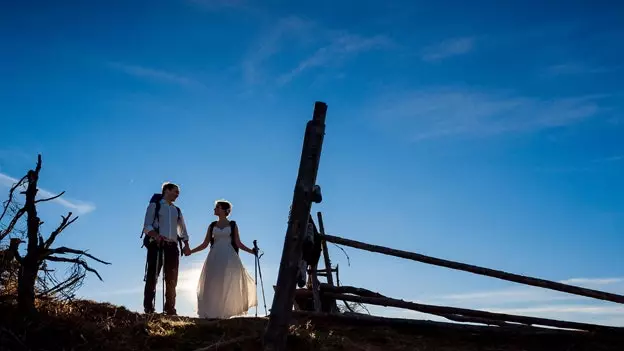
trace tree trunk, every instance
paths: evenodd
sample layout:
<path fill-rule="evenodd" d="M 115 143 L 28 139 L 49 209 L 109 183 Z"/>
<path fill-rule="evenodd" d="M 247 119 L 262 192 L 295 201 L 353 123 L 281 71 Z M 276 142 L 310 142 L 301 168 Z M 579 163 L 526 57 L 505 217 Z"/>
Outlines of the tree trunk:
<path fill-rule="evenodd" d="M 23 261 L 20 271 L 18 282 L 18 308 L 22 314 L 30 314 L 35 311 L 35 286 L 38 273 L 38 263 L 36 259 L 26 256 Z"/>
<path fill-rule="evenodd" d="M 39 266 L 39 256 L 38 243 L 40 220 L 37 213 L 36 205 L 36 201 L 38 178 L 41 167 L 41 155 L 38 155 L 38 160 L 35 170 L 29 170 L 27 174 L 28 184 L 25 194 L 25 203 L 24 207 L 27 214 L 27 234 L 28 238 L 27 247 L 27 253 L 23 260 L 18 283 L 18 308 L 24 313 L 35 311 L 35 287 Z"/>

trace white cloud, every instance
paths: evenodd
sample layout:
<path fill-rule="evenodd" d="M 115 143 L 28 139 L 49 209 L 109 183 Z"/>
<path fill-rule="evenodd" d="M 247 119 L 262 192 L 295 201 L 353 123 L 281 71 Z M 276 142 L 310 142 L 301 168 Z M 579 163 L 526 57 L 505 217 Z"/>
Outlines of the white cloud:
<path fill-rule="evenodd" d="M 412 91 L 395 94 L 388 94 L 372 108 L 374 116 L 382 126 L 405 132 L 411 132 L 410 139 L 419 140 L 461 135 L 468 136 L 489 136 L 507 133 L 527 132 L 576 124 L 592 118 L 607 109 L 600 105 L 605 97 L 596 95 L 564 98 L 541 98 L 489 92 L 474 91 L 458 88 L 443 88 Z"/>
<path fill-rule="evenodd" d="M 590 74 L 605 73 L 611 71 L 610 69 L 603 67 L 593 67 L 582 63 L 572 62 L 568 62 L 566 63 L 562 63 L 549 66 L 544 70 L 544 75 L 552 77 L 562 76 L 567 75 L 573 75 Z"/>
<path fill-rule="evenodd" d="M 615 278 L 573 278 L 565 280 L 560 281 L 560 283 L 573 285 L 577 285 L 587 287 L 596 286 L 611 285 L 620 283 L 624 283 L 624 278 L 617 277 Z"/>
<path fill-rule="evenodd" d="M 359 53 L 390 46 L 392 45 L 392 41 L 387 37 L 380 35 L 369 37 L 363 37 L 358 35 L 344 34 L 331 39 L 329 44 L 320 48 L 311 56 L 301 61 L 298 66 L 289 72 L 278 77 L 278 84 L 285 84 L 289 82 L 295 77 L 304 71 L 316 67 L 323 66 L 333 61 L 342 60 L 349 56 L 353 56 Z"/>
<path fill-rule="evenodd" d="M 597 315 L 620 315 L 624 316 L 624 307 L 618 306 L 597 306 L 578 304 L 571 304 L 567 305 L 542 305 L 520 308 L 490 308 L 489 311 L 500 313 L 522 315 L 533 314 L 537 315 L 552 314 L 550 313 L 566 314 L 579 313 Z"/>
<path fill-rule="evenodd" d="M 109 66 L 127 74 L 136 77 L 159 81 L 171 84 L 174 84 L 187 87 L 203 87 L 203 84 L 186 76 L 162 70 L 136 65 L 131 65 L 122 63 L 110 62 Z"/>
<path fill-rule="evenodd" d="M 616 155 L 614 156 L 606 157 L 593 160 L 593 162 L 598 163 L 605 163 L 616 162 L 624 160 L 624 155 Z"/>
<path fill-rule="evenodd" d="M 449 301 L 479 303 L 485 303 L 490 305 L 544 301 L 573 300 L 583 299 L 587 301 L 588 298 L 542 288 L 530 286 L 522 286 L 513 288 L 494 290 L 444 295 L 440 297 L 440 301 Z M 601 290 L 606 289 L 615 293 L 624 293 L 624 278 L 618 277 L 614 278 L 573 278 L 560 281 L 560 283 L 588 288 Z"/>
<path fill-rule="evenodd" d="M 62 197 L 52 200 L 54 202 L 69 209 L 70 210 L 78 214 L 83 214 L 91 212 L 95 210 L 95 205 L 91 203 L 78 200 L 71 200 L 65 199 L 63 195 Z M 14 178 L 0 172 L 0 185 L 10 188 L 20 180 L 15 178 Z M 39 188 L 38 194 L 39 198 L 48 198 L 57 195 L 45 189 Z"/>
<path fill-rule="evenodd" d="M 242 68 L 245 81 L 249 84 L 256 84 L 260 82 L 274 80 L 266 77 L 263 66 L 278 54 L 291 57 L 301 55 L 301 46 L 310 46 L 315 47 L 311 55 L 305 56 L 290 71 L 277 75 L 276 81 L 278 85 L 286 84 L 305 71 L 317 67 L 321 67 L 341 61 L 366 51 L 393 46 L 392 40 L 382 35 L 364 36 L 352 33 L 325 28 L 314 22 L 295 16 L 290 16 L 278 20 L 272 28 L 261 36 L 251 49 L 243 61 Z"/>
<path fill-rule="evenodd" d="M 421 54 L 422 60 L 429 62 L 439 61 L 451 57 L 466 54 L 473 50 L 476 41 L 474 37 L 461 37 L 446 40 L 440 43 L 428 47 L 423 50 Z"/>
<path fill-rule="evenodd" d="M 189 2 L 200 6 L 205 9 L 210 10 L 215 10 L 225 8 L 237 8 L 246 5 L 246 0 L 188 0 Z"/>
<path fill-rule="evenodd" d="M 295 16 L 290 16 L 279 19 L 267 32 L 262 34 L 257 42 L 252 46 L 242 62 L 243 77 L 246 83 L 251 84 L 256 84 L 265 79 L 262 67 L 266 62 L 283 49 L 289 39 L 301 37 L 305 37 L 315 27 L 314 23 Z"/>

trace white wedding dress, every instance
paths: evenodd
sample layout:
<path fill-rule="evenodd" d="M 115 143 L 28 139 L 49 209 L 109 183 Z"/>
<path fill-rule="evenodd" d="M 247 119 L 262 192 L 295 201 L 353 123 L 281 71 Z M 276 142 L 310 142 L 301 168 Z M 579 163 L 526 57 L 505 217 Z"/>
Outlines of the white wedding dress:
<path fill-rule="evenodd" d="M 213 226 L 214 243 L 204 263 L 197 287 L 197 313 L 199 318 L 224 319 L 246 314 L 251 307 L 257 306 L 257 297 L 255 283 L 245 268 L 240 258 L 231 245 L 231 229 L 229 225 L 223 229 Z"/>

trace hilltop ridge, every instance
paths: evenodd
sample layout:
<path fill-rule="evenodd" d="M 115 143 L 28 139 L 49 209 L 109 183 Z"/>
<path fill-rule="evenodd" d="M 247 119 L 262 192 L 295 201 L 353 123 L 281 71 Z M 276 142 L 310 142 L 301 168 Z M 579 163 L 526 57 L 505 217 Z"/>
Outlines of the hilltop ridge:
<path fill-rule="evenodd" d="M 78 300 L 70 303 L 52 302 L 39 303 L 40 313 L 36 320 L 25 320 L 17 314 L 16 306 L 9 304 L 0 304 L 0 344 L 3 350 L 193 350 L 199 349 L 238 350 L 261 350 L 261 336 L 267 322 L 267 318 L 252 318 L 248 317 L 217 321 L 183 317 L 170 317 L 158 315 L 148 315 L 132 312 L 124 307 L 94 301 Z M 288 339 L 289 350 L 381 350 L 385 351 L 406 350 L 477 350 L 538 351 L 577 350 L 606 351 L 624 350 L 624 336 L 599 337 L 588 333 L 545 331 L 518 333 L 494 327 L 469 327 L 437 322 L 416 321 L 412 324 L 390 325 L 381 321 L 355 321 L 346 318 L 322 316 L 306 316 L 295 314 Z"/>

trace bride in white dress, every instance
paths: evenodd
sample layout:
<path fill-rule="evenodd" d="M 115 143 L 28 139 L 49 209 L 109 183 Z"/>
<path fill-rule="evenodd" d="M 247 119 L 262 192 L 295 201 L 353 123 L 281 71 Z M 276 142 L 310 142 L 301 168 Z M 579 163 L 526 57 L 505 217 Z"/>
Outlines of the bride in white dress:
<path fill-rule="evenodd" d="M 235 247 L 254 255 L 255 251 L 242 244 L 236 223 L 228 220 L 232 206 L 228 201 L 220 200 L 215 203 L 214 214 L 218 217 L 218 221 L 212 223 L 207 232 L 206 237 L 201 245 L 191 250 L 191 254 L 201 251 L 211 245 L 209 253 L 204 263 L 197 287 L 197 313 L 200 318 L 219 319 L 224 319 L 246 314 L 249 309 L 257 305 L 257 297 L 255 283 L 253 279 L 244 267 Z"/>

